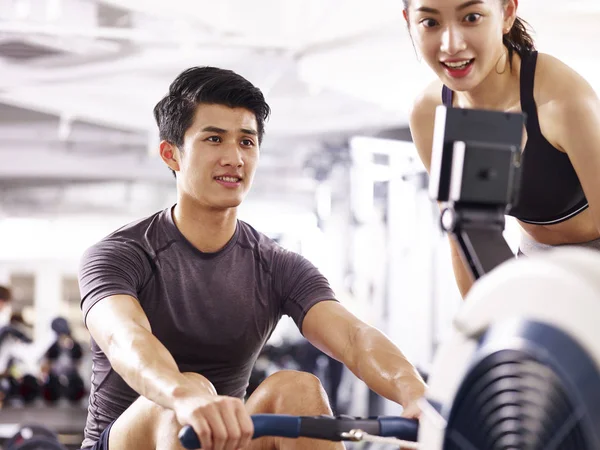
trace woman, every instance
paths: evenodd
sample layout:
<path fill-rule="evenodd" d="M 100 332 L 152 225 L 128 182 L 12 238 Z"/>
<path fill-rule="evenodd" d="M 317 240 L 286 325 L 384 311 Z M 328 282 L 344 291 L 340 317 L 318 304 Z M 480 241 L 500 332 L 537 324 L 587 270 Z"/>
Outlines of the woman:
<path fill-rule="evenodd" d="M 461 108 L 484 109 L 527 113 L 523 156 L 524 172 L 519 205 L 509 213 L 517 218 L 522 230 L 520 253 L 524 254 L 558 245 L 575 244 L 600 248 L 600 101 L 592 88 L 579 74 L 557 59 L 547 54 L 538 54 L 522 20 L 517 17 L 518 0 L 403 0 L 405 19 L 416 47 L 438 78 L 416 99 L 410 118 L 410 128 L 421 159 L 429 171 L 435 108 L 441 104 Z M 464 297 L 474 282 L 462 263 L 457 246 L 452 242 L 452 258 L 455 275 L 461 293 Z"/>

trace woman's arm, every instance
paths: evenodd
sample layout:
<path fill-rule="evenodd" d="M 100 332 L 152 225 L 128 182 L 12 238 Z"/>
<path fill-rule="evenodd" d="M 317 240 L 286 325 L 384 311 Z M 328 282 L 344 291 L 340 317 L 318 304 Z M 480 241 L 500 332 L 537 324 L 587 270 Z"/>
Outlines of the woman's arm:
<path fill-rule="evenodd" d="M 542 64 L 542 83 L 540 88 L 543 105 L 544 122 L 552 126 L 547 127 L 550 140 L 561 150 L 567 154 L 578 176 L 589 205 L 596 227 L 600 233 L 600 101 L 597 94 L 591 86 L 582 76 L 560 61 L 547 55 L 543 55 Z"/>

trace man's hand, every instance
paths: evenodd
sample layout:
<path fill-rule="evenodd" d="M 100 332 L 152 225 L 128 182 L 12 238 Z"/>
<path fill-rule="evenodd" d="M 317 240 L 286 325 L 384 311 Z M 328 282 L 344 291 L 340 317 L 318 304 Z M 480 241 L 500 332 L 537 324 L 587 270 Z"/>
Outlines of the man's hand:
<path fill-rule="evenodd" d="M 418 406 L 418 402 L 425 394 L 426 388 L 426 384 L 420 376 L 412 376 L 410 377 L 404 377 L 400 379 L 401 387 L 400 386 L 403 410 L 402 417 L 409 418 L 419 418 L 421 413 L 420 407 Z"/>
<path fill-rule="evenodd" d="M 191 381 L 186 386 L 182 386 L 175 395 L 173 409 L 180 425 L 191 425 L 198 436 L 204 450 L 234 450 L 246 448 L 251 441 L 254 431 L 253 423 L 243 403 L 240 399 L 232 397 L 207 394 L 205 390 L 201 389 Z"/>
<path fill-rule="evenodd" d="M 421 411 L 416 400 L 413 402 L 409 403 L 403 410 L 401 417 L 412 419 L 419 419 L 421 414 Z"/>

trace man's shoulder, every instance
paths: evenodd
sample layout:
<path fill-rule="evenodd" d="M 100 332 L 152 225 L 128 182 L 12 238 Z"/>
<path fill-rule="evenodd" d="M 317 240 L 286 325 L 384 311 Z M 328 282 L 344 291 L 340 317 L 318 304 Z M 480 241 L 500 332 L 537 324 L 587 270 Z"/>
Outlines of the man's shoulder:
<path fill-rule="evenodd" d="M 240 228 L 240 232 L 238 241 L 241 245 L 254 246 L 271 249 L 281 249 L 281 248 L 277 241 L 266 234 L 257 230 L 250 224 L 241 220 L 238 220 L 238 224 Z"/>
<path fill-rule="evenodd" d="M 128 236 L 134 237 L 146 234 L 148 230 L 157 226 L 162 226 L 167 218 L 168 210 L 161 210 L 150 215 L 125 224 L 111 233 L 106 237 L 117 236 Z"/>
<path fill-rule="evenodd" d="M 251 250 L 256 258 L 260 260 L 272 262 L 276 258 L 278 259 L 287 255 L 292 255 L 295 253 L 280 245 L 276 238 L 270 236 L 265 233 L 259 231 L 249 224 L 243 221 L 239 220 L 240 231 L 238 239 L 238 245 L 247 250 Z"/>
<path fill-rule="evenodd" d="M 125 251 L 133 249 L 147 253 L 152 253 L 168 240 L 165 231 L 165 223 L 167 220 L 167 210 L 163 210 L 128 223 L 115 230 L 98 241 L 87 250 L 109 249 Z"/>

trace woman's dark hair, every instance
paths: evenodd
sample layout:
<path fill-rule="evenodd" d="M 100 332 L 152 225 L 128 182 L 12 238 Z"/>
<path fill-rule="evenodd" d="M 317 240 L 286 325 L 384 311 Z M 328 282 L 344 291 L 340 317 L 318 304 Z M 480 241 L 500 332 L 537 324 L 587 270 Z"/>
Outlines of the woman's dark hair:
<path fill-rule="evenodd" d="M 159 129 L 160 140 L 165 140 L 181 148 L 183 144 L 185 133 L 193 122 L 197 106 L 201 104 L 215 104 L 227 106 L 233 108 L 244 108 L 254 113 L 257 123 L 258 141 L 261 142 L 264 134 L 264 124 L 270 114 L 270 107 L 266 102 L 260 89 L 238 74 L 232 71 L 213 67 L 192 67 L 181 73 L 171 84 L 167 95 L 157 103 L 154 109 L 154 116 Z"/>
<path fill-rule="evenodd" d="M 512 57 L 515 51 L 519 56 L 523 56 L 535 50 L 535 47 L 533 39 L 526 28 L 530 28 L 529 24 L 521 18 L 517 17 L 509 32 L 503 36 L 503 43 L 508 49 L 508 60 L 512 62 Z"/>
<path fill-rule="evenodd" d="M 517 17 L 512 27 L 508 33 L 503 36 L 503 43 L 507 48 L 509 53 L 508 58 L 512 65 L 512 57 L 515 52 L 519 55 L 522 56 L 535 50 L 535 47 L 533 39 L 527 30 L 530 28 L 529 24 L 521 18 Z M 403 0 L 403 5 L 405 10 L 408 10 L 410 0 Z M 502 4 L 505 5 L 509 0 L 502 0 Z"/>

